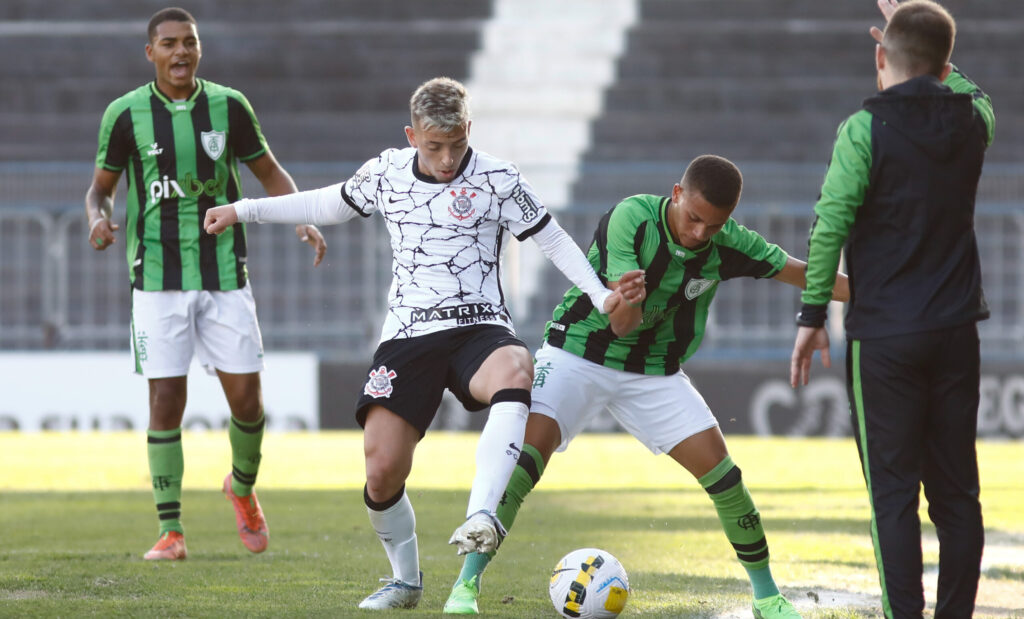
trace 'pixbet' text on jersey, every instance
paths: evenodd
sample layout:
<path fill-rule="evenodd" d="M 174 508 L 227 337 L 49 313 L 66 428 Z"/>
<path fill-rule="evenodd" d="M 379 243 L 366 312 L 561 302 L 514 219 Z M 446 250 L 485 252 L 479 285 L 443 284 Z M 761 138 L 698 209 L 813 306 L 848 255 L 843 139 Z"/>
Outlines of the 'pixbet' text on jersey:
<path fill-rule="evenodd" d="M 193 198 L 200 195 L 215 197 L 223 188 L 224 184 L 216 178 L 211 178 L 204 182 L 187 172 L 185 177 L 179 181 L 164 175 L 161 180 L 154 180 L 149 186 L 149 193 L 152 205 L 158 204 L 163 198 Z"/>

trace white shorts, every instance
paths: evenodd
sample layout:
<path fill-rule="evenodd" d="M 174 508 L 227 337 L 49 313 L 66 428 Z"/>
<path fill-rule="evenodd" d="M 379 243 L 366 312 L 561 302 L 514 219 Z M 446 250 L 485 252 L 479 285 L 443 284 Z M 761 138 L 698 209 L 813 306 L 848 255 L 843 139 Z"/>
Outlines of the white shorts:
<path fill-rule="evenodd" d="M 536 355 L 531 411 L 553 418 L 559 425 L 562 441 L 557 450 L 563 452 L 573 438 L 584 430 L 591 419 L 605 408 L 630 433 L 655 454 L 668 452 L 683 440 L 700 432 L 717 426 L 718 422 L 703 399 L 682 371 L 669 376 L 640 374 L 607 368 L 545 343 Z"/>
<path fill-rule="evenodd" d="M 248 282 L 244 288 L 230 291 L 132 291 L 132 349 L 135 372 L 151 379 L 187 375 L 194 352 L 210 374 L 217 370 L 234 374 L 256 373 L 264 369 L 262 338 L 257 319 L 253 295 Z"/>

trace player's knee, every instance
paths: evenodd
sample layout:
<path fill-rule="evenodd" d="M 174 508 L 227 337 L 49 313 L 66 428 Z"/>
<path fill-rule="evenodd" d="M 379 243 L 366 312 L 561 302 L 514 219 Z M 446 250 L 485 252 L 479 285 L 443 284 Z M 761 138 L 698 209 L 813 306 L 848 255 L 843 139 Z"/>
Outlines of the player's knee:
<path fill-rule="evenodd" d="M 364 488 L 364 503 L 371 509 L 375 511 L 383 511 L 397 504 L 404 494 L 405 490 L 404 482 L 397 491 L 390 494 L 372 494 L 368 481 Z"/>
<path fill-rule="evenodd" d="M 397 467 L 379 466 L 372 467 L 368 461 L 367 465 L 365 490 L 368 496 L 375 501 L 382 502 L 393 496 L 400 489 L 404 486 L 405 479 L 398 471 Z"/>
<path fill-rule="evenodd" d="M 492 397 L 490 403 L 492 407 L 497 404 L 508 402 L 521 404 L 524 406 L 511 408 L 509 409 L 520 416 L 525 420 L 527 418 L 531 404 L 531 391 L 527 388 L 505 388 L 497 391 Z"/>

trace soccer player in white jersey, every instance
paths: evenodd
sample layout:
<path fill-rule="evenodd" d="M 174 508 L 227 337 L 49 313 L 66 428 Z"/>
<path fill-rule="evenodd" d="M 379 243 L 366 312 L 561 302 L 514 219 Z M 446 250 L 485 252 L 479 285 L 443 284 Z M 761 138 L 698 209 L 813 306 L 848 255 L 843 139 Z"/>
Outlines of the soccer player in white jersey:
<path fill-rule="evenodd" d="M 366 478 L 364 497 L 371 522 L 386 551 L 393 573 L 384 586 L 359 603 L 361 609 L 415 608 L 422 594 L 414 511 L 405 489 L 416 447 L 435 415 L 446 387 L 471 411 L 491 407 L 476 453 L 476 470 L 464 522 L 450 537 L 460 553 L 492 551 L 506 534 L 494 513 L 522 448 L 534 367 L 528 348 L 515 336 L 499 280 L 500 254 L 510 232 L 521 241 L 531 237 L 551 260 L 585 294 L 592 306 L 608 313 L 621 302 L 637 303 L 644 295 L 642 270 L 625 274 L 614 293 L 602 283 L 577 245 L 557 224 L 513 164 L 469 148 L 470 122 L 467 92 L 461 83 L 441 76 L 422 84 L 410 97 L 411 125 L 404 128 L 410 148 L 386 150 L 366 163 L 346 182 L 278 198 L 246 200 L 207 211 L 205 228 L 216 235 L 236 222 L 333 224 L 379 211 L 385 219 L 393 248 L 393 277 L 382 335 L 355 416 L 364 430 Z"/>

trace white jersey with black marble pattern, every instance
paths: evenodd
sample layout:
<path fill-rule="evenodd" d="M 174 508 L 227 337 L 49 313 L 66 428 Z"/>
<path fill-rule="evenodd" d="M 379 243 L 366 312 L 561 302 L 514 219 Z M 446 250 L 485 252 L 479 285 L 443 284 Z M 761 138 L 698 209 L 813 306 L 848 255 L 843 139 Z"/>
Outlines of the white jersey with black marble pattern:
<path fill-rule="evenodd" d="M 342 187 L 342 198 L 365 218 L 378 210 L 385 219 L 393 252 L 393 278 L 389 293 L 388 309 L 380 341 L 417 336 L 466 325 L 498 324 L 513 328 L 499 280 L 500 256 L 509 232 L 522 241 L 545 226 L 551 217 L 514 164 L 469 149 L 454 180 L 444 183 L 422 173 L 417 166 L 417 150 L 413 148 L 387 150 L 363 165 Z"/>

